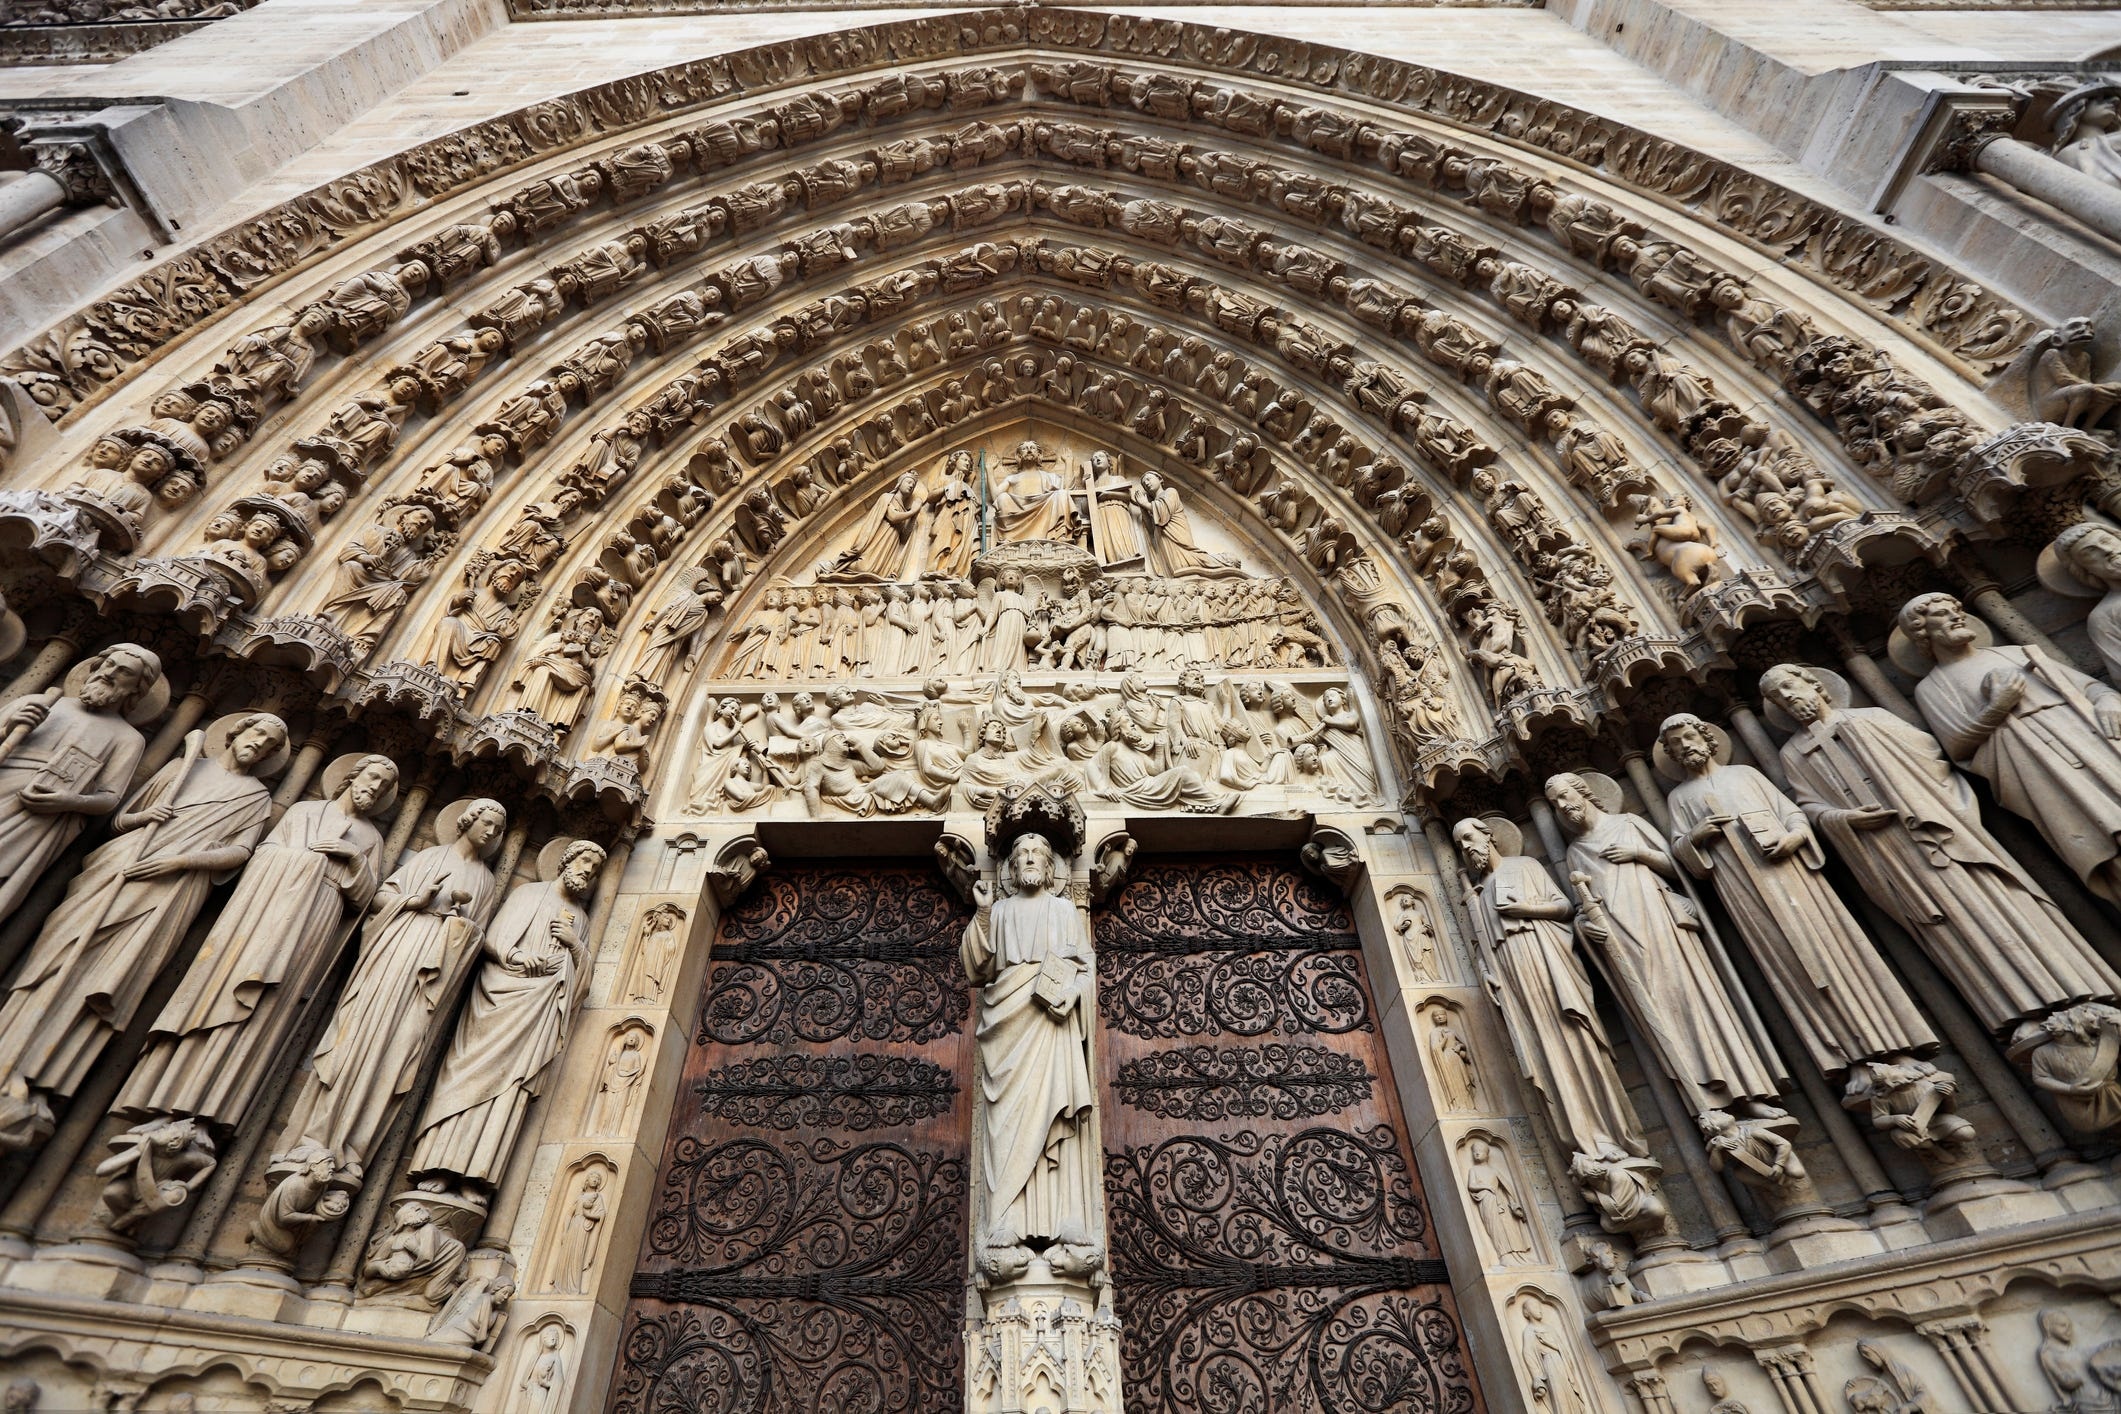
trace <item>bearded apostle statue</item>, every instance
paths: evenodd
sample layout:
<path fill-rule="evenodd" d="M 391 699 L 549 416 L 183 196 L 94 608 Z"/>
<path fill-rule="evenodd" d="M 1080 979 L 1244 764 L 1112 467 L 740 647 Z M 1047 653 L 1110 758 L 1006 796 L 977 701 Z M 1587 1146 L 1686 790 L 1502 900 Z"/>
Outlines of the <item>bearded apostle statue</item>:
<path fill-rule="evenodd" d="M 1810 1061 L 1831 1078 L 1860 1063 L 1934 1049 L 1938 1043 L 1918 1010 L 1820 871 L 1826 860 L 1805 813 L 1755 768 L 1731 763 L 1729 741 L 1720 730 L 1689 714 L 1677 714 L 1662 723 L 1656 754 L 1659 768 L 1679 782 L 1669 796 L 1674 857 L 1699 877 L 1710 878 L 1791 1021 Z"/>
<path fill-rule="evenodd" d="M 212 887 L 244 864 L 269 820 L 271 798 L 260 777 L 278 773 L 290 756 L 285 723 L 269 713 L 241 713 L 190 734 L 180 757 L 160 769 L 115 818 L 112 838 L 89 854 L 60 904 L 45 921 L 0 1010 L 0 1143 L 22 1149 L 43 1142 L 54 1124 L 50 1101 L 74 1095 L 109 1041 L 126 1029 L 156 977 L 174 955 Z"/>
<path fill-rule="evenodd" d="M 146 746 L 136 725 L 158 715 L 167 704 L 168 690 L 157 655 L 136 645 L 121 642 L 83 660 L 68 673 L 62 689 L 27 696 L 0 709 L 0 920 L 13 913 L 37 879 L 79 834 L 89 819 L 108 815 L 118 808 Z"/>
<path fill-rule="evenodd" d="M 133 1118 L 184 1117 L 205 1121 L 226 1139 L 243 1120 L 299 1019 L 302 1004 L 329 971 L 355 919 L 376 891 L 382 874 L 384 840 L 371 818 L 389 809 L 397 794 L 399 773 L 390 757 L 352 753 L 333 761 L 322 774 L 322 799 L 292 804 L 255 852 L 184 977 L 152 1026 L 148 1044 L 119 1096 L 116 1111 Z"/>
<path fill-rule="evenodd" d="M 1999 804 L 2031 822 L 2092 892 L 2121 906 L 2121 693 L 2032 647 L 1995 647 L 1988 629 L 1949 594 L 1928 593 L 1910 600 L 1899 612 L 1893 646 L 1896 663 L 1921 676 L 1915 700 L 1951 758 L 1989 781 Z"/>
<path fill-rule="evenodd" d="M 284 1187 L 298 1183 L 317 1190 L 317 1169 L 329 1168 L 326 1186 L 342 1192 L 360 1187 L 368 1161 L 405 1094 L 411 1089 L 439 1026 L 446 1024 L 462 981 L 472 965 L 497 893 L 496 881 L 486 862 L 500 846 L 507 819 L 504 807 L 492 799 L 469 799 L 447 805 L 436 820 L 437 843 L 414 854 L 382 884 L 361 939 L 359 955 L 296 1097 L 267 1173 Z"/>
<path fill-rule="evenodd" d="M 560 839 L 547 846 L 540 864 L 541 882 L 512 890 L 481 943 L 483 962 L 420 1121 L 408 1172 L 419 1180 L 445 1176 L 490 1190 L 498 1185 L 546 1069 L 565 1044 L 586 961 L 588 903 L 606 852 L 594 842 Z"/>
<path fill-rule="evenodd" d="M 1501 1011 L 1521 1072 L 1538 1097 L 1562 1142 L 1572 1151 L 1598 1161 L 1648 1155 L 1647 1145 L 1615 1067 L 1611 1045 L 1597 1016 L 1588 977 L 1573 950 L 1570 929 L 1571 905 L 1540 862 L 1520 855 L 1521 837 L 1510 823 L 1493 817 L 1461 819 L 1452 832 L 1469 881 L 1467 905 L 1485 987 Z"/>
<path fill-rule="evenodd" d="M 1691 1114 L 1733 1109 L 1781 1113 L 1774 1103 L 1786 1071 L 1720 944 L 1689 898 L 1675 887 L 1683 876 L 1653 827 L 1639 816 L 1623 813 L 1616 783 L 1589 773 L 1565 773 L 1548 778 L 1544 792 L 1571 839 L 1566 862 L 1580 901 L 1575 924 L 1634 1024 Z"/>
<path fill-rule="evenodd" d="M 977 912 L 962 936 L 961 959 L 967 976 L 980 986 L 976 1030 L 981 1102 L 976 1139 L 984 1190 L 976 1215 L 980 1262 L 988 1271 L 1020 1269 L 1038 1248 L 1083 1249 L 1098 1241 L 1099 1169 L 1090 1126 L 1096 1091 L 1089 1067 L 1091 949 L 1085 919 L 1066 891 L 1066 877 L 1046 836 L 1028 832 L 1014 840 L 1001 876 L 1001 897 L 984 879 L 974 886 Z"/>

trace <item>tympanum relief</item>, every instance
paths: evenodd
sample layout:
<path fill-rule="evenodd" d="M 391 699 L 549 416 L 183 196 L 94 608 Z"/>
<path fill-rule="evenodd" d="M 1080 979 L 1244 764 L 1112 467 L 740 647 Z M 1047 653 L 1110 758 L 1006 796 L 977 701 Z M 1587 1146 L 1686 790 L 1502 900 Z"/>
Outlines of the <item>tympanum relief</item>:
<path fill-rule="evenodd" d="M 905 472 L 852 520 L 802 583 L 773 582 L 725 627 L 726 648 L 705 696 L 683 801 L 690 812 L 886 815 L 987 809 L 1012 782 L 1047 782 L 1134 810 L 1221 813 L 1291 798 L 1355 804 L 1377 799 L 1381 786 L 1355 697 L 1318 622 L 1291 580 L 1252 574 L 1218 527 L 1197 524 L 1179 491 L 1150 470 L 1132 476 L 1111 451 L 1058 452 L 1027 436 L 1000 448 L 954 449 L 928 469 Z"/>

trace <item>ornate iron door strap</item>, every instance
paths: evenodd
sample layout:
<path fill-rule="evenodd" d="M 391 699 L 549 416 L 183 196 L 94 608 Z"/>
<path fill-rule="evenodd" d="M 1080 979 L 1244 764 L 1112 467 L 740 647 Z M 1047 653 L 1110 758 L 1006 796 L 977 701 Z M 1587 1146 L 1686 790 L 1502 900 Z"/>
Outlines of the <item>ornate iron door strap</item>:
<path fill-rule="evenodd" d="M 966 912 L 925 869 L 810 867 L 777 872 L 723 918 L 648 1230 L 634 1280 L 610 1409 L 613 1414 L 665 1414 L 708 1409 L 734 1414 L 801 1414 L 830 1409 L 868 1414 L 939 1414 L 962 1407 L 961 1321 L 968 1184 L 968 1099 L 962 1079 L 967 994 L 954 953 Z"/>
<path fill-rule="evenodd" d="M 1338 897 L 1278 858 L 1159 863 L 1142 869 L 1096 920 L 1108 1109 L 1103 1171 L 1129 1414 L 1221 1409 L 1277 1414 L 1473 1414 L 1482 1407 L 1397 1110 L 1351 917 Z M 1231 1033 L 1255 1044 L 1189 1044 L 1190 1036 Z"/>

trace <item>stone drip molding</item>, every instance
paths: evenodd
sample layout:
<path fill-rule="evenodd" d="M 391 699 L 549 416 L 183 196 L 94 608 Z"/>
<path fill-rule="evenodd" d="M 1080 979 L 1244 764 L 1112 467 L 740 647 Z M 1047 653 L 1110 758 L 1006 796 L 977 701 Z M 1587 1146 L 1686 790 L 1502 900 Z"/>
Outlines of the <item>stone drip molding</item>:
<path fill-rule="evenodd" d="M 741 97 L 764 96 L 863 71 L 960 55 L 997 54 L 1024 46 L 1197 64 L 1222 74 L 1247 73 L 1320 93 L 1335 92 L 1496 139 L 1622 182 L 1713 226 L 1847 296 L 1976 379 L 2007 363 L 2035 330 L 2030 315 L 1866 223 L 1662 139 L 1529 95 L 1420 66 L 1289 40 L 1076 10 L 972 11 L 769 45 L 602 85 L 452 134 L 329 183 L 188 250 L 1 359 L 0 372 L 24 385 L 51 416 L 65 421 L 103 398 L 182 335 L 343 247 L 502 173 L 558 151 Z"/>

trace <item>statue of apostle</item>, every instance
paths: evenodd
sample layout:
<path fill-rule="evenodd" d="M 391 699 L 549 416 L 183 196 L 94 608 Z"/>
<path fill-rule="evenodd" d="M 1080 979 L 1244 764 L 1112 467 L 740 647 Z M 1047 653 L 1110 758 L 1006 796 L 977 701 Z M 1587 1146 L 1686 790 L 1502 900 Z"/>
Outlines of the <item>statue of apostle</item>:
<path fill-rule="evenodd" d="M 323 773 L 323 798 L 293 804 L 256 850 L 181 982 L 153 1024 L 148 1043 L 114 1108 L 129 1118 L 184 1117 L 206 1120 L 225 1138 L 241 1123 L 297 1022 L 304 1002 L 332 965 L 351 923 L 376 891 L 382 872 L 384 840 L 370 818 L 389 809 L 397 794 L 399 771 L 387 756 L 351 754 L 332 762 Z"/>
<path fill-rule="evenodd" d="M 136 645 L 120 642 L 74 666 L 60 691 L 28 695 L 0 709 L 0 920 L 12 914 L 34 882 L 76 838 L 89 819 L 116 811 L 145 749 L 144 737 L 131 723 L 160 713 L 168 695 L 158 656 Z"/>
<path fill-rule="evenodd" d="M 1763 675 L 1760 689 L 1770 708 L 1797 725 L 1780 754 L 1796 800 L 1836 849 L 1867 894 L 1906 928 L 1990 1029 L 2001 1034 L 2052 1009 L 2088 1000 L 2112 1002 L 2121 991 L 2121 980 L 2082 938 L 2028 874 L 1984 831 L 1970 784 L 1953 769 L 1931 736 L 1885 710 L 1849 707 L 1847 686 L 1830 672 L 1784 664 Z"/>
<path fill-rule="evenodd" d="M 1683 877 L 1653 827 L 1639 816 L 1621 813 L 1617 785 L 1602 777 L 1565 772 L 1548 778 L 1544 793 L 1572 838 L 1566 861 L 1580 898 L 1576 925 L 1660 1066 L 1674 1082 L 1689 1113 L 1773 1105 L 1785 1069 L 1736 978 L 1719 939 L 1705 926 L 1692 901 L 1672 887 Z"/>
<path fill-rule="evenodd" d="M 594 842 L 559 840 L 547 847 L 540 872 L 545 881 L 513 890 L 482 940 L 484 960 L 421 1119 L 408 1172 L 419 1181 L 444 1174 L 491 1188 L 498 1185 L 545 1069 L 565 1044 L 584 966 L 588 903 L 606 852 Z"/>
<path fill-rule="evenodd" d="M 364 930 L 359 956 L 301 1086 L 275 1152 L 275 1170 L 318 1151 L 331 1156 L 340 1188 L 355 1188 L 400 1099 L 411 1089 L 438 1019 L 446 1021 L 495 901 L 496 880 L 485 862 L 499 848 L 507 820 L 505 808 L 492 799 L 474 799 L 446 806 L 436 821 L 438 843 L 416 853 L 384 882 Z"/>
<path fill-rule="evenodd" d="M 1987 629 L 1948 594 L 1928 593 L 1910 600 L 1899 612 L 1896 635 L 1914 659 L 1901 665 L 1919 670 L 1925 659 L 1934 665 L 1916 686 L 1916 701 L 1951 758 L 1988 780 L 2001 806 L 2030 821 L 2094 894 L 2121 906 L 2121 702 L 2121 693 L 2030 647 L 1994 647 Z"/>
<path fill-rule="evenodd" d="M 1096 1094 L 1088 1063 L 1089 1017 L 1084 1013 L 1092 955 L 1085 922 L 1069 895 L 1049 840 L 1032 832 L 1019 837 L 1010 849 L 999 900 L 986 880 L 975 886 L 976 915 L 963 934 L 961 956 L 966 975 L 980 985 L 976 1031 L 982 1104 L 976 1140 L 985 1190 L 979 1243 L 990 1254 L 1054 1244 L 1076 1246 L 1094 1242 L 1099 1170 L 1088 1127 Z"/>
<path fill-rule="evenodd" d="M 1803 812 L 1753 767 L 1729 764 L 1729 743 L 1722 733 L 1691 714 L 1676 714 L 1660 727 L 1657 757 L 1660 768 L 1680 782 L 1668 797 L 1675 857 L 1698 877 L 1712 877 L 1726 906 L 1785 1009 L 1813 1062 L 1830 1077 L 1859 1062 L 1933 1049 L 1938 1044 L 1922 1016 L 1821 873 L 1825 857 Z"/>
<path fill-rule="evenodd" d="M 182 755 L 158 771 L 115 818 L 113 837 L 88 855 L 63 900 L 46 920 L 0 1011 L 0 1146 L 28 1148 L 48 1137 L 53 1123 L 49 1100 L 74 1094 L 109 1041 L 128 1027 L 147 990 L 177 950 L 213 885 L 243 865 L 269 821 L 271 798 L 259 776 L 277 773 L 289 758 L 287 729 L 279 717 L 260 712 L 231 715 L 188 737 Z"/>
<path fill-rule="evenodd" d="M 1595 1157 L 1647 1154 L 1647 1145 L 1614 1065 L 1611 1046 L 1596 1015 L 1587 975 L 1573 950 L 1569 926 L 1571 906 L 1541 863 L 1517 853 L 1522 843 L 1514 827 L 1499 819 L 1467 818 L 1455 825 L 1453 837 L 1470 881 L 1467 903 L 1485 986 L 1501 1012 L 1522 1073 L 1543 1102 L 1556 1131 L 1573 1152 Z"/>

